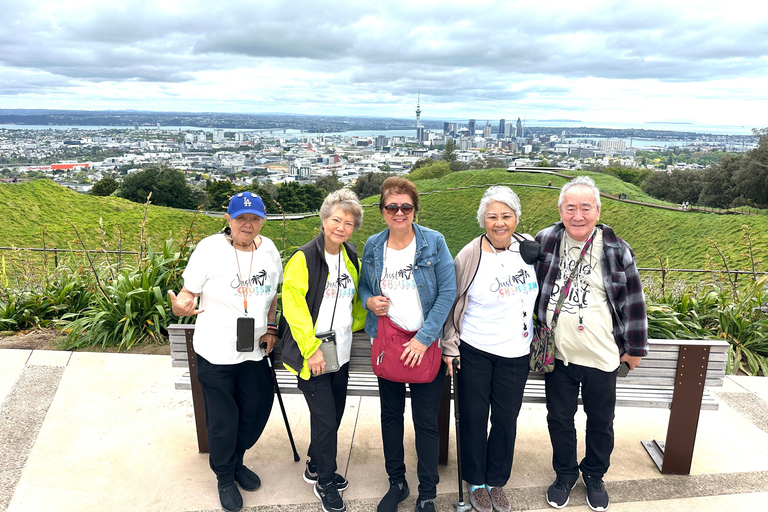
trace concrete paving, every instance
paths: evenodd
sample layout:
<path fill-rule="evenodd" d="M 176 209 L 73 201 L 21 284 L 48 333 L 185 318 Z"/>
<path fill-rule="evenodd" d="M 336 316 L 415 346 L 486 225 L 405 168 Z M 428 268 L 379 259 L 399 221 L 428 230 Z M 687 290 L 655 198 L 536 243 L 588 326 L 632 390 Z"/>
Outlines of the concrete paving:
<path fill-rule="evenodd" d="M 198 454 L 190 392 L 174 390 L 174 383 L 184 370 L 171 367 L 169 356 L 13 350 L 0 350 L 0 511 L 78 511 L 95 508 L 116 511 L 220 511 L 215 481 L 205 454 Z M 701 412 L 691 476 L 662 476 L 639 442 L 648 439 L 664 440 L 669 413 L 667 409 L 618 408 L 615 421 L 616 445 L 611 468 L 605 479 L 613 511 L 764 510 L 768 501 L 768 378 L 728 377 L 723 388 L 713 390 L 721 400 L 720 410 Z M 349 397 L 339 437 L 338 470 L 352 482 L 344 497 L 350 512 L 373 510 L 388 486 L 382 454 L 377 398 Z M 246 511 L 321 511 L 320 503 L 302 477 L 305 462 L 294 463 L 277 400 L 262 439 L 246 454 L 245 463 L 260 475 L 263 485 L 257 492 L 243 492 Z M 550 465 L 551 455 L 543 405 L 525 404 L 518 420 L 518 437 L 512 475 L 505 489 L 515 510 L 550 510 L 543 495 L 554 476 Z M 283 394 L 298 451 L 303 456 L 309 440 L 309 415 L 302 396 Z M 449 512 L 458 497 L 453 426 L 449 464 L 441 467 L 436 509 Z M 406 474 L 413 492 L 418 484 L 412 426 L 406 428 Z M 582 484 L 576 485 L 567 510 L 587 511 Z M 400 511 L 413 510 L 415 494 L 400 505 Z M 578 418 L 580 437 L 586 420 L 580 411 Z"/>

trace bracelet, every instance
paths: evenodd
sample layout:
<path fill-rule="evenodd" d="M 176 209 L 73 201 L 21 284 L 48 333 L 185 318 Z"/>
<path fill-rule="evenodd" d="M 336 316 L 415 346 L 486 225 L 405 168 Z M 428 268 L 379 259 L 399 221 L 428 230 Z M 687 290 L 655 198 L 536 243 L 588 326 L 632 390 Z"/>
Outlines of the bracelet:
<path fill-rule="evenodd" d="M 268 322 L 267 325 L 268 329 L 270 327 L 277 328 L 277 324 L 273 322 Z"/>

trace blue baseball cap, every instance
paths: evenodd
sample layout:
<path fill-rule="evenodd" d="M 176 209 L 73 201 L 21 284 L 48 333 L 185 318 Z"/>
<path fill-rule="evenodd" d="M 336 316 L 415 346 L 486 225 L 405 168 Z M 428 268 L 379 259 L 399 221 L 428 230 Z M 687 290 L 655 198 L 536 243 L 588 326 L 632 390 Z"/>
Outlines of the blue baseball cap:
<path fill-rule="evenodd" d="M 266 214 L 264 204 L 262 200 L 258 195 L 251 192 L 241 192 L 232 197 L 227 208 L 227 212 L 233 220 L 234 219 L 243 214 L 254 214 L 264 218 Z"/>

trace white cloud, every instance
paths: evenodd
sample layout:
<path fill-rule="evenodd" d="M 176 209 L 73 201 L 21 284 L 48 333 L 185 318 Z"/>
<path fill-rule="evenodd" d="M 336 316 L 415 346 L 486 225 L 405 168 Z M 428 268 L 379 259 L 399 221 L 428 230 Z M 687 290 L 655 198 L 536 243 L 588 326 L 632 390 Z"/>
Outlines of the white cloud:
<path fill-rule="evenodd" d="M 416 93 L 421 93 L 423 117 L 493 118 L 526 115 L 530 118 L 566 117 L 597 121 L 620 118 L 632 123 L 677 118 L 710 124 L 765 125 L 762 104 L 768 72 L 768 9 L 752 2 L 613 2 L 608 0 L 531 2 L 489 1 L 394 1 L 377 4 L 343 1 L 127 1 L 119 4 L 90 1 L 32 1 L 11 3 L 4 10 L 4 27 L 0 35 L 0 100 L 5 108 L 73 108 L 94 109 L 149 108 L 159 110 L 182 110 L 411 116 Z"/>

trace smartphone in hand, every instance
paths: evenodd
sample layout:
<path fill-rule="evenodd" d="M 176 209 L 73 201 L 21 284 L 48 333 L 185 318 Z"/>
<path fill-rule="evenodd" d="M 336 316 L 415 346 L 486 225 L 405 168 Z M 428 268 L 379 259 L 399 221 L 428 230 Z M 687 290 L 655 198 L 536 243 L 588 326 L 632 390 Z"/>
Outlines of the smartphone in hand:
<path fill-rule="evenodd" d="M 628 374 L 630 370 L 629 364 L 626 362 L 621 362 L 620 366 L 619 367 L 617 376 L 620 377 L 626 377 Z"/>

